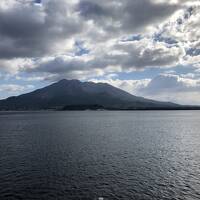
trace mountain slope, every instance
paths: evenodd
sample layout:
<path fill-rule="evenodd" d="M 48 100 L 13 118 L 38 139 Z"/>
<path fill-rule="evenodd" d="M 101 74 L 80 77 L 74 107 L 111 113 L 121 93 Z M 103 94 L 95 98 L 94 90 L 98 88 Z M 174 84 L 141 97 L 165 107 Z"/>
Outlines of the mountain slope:
<path fill-rule="evenodd" d="M 81 82 L 77 80 L 62 80 L 58 82 L 41 89 L 25 94 L 15 97 L 11 97 L 7 99 L 0 101 L 0 110 L 29 110 L 52 109 L 61 109 L 66 106 L 91 105 L 98 105 L 101 107 L 112 109 L 140 109 L 172 107 L 178 107 L 178 105 L 173 103 L 165 102 L 160 102 L 139 97 L 134 96 L 122 90 L 105 83 Z"/>

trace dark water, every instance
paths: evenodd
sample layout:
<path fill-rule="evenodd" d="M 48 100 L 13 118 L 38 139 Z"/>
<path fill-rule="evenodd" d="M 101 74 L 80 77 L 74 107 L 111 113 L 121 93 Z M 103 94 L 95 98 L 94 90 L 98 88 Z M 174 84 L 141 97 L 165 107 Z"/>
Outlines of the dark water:
<path fill-rule="evenodd" d="M 17 199 L 30 200 L 45 200 L 98 199 L 98 197 L 104 197 L 104 199 L 137 199 L 141 200 L 162 199 L 170 200 L 174 199 L 187 200 L 191 200 L 200 199 L 200 111 L 138 111 L 132 112 L 85 111 L 81 112 L 49 112 L 27 113 L 0 113 L 0 200 L 13 200 Z"/>

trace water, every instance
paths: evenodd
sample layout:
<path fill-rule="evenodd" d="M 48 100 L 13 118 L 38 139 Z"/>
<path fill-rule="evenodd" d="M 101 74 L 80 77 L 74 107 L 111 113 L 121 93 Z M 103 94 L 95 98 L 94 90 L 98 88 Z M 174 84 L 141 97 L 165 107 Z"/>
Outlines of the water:
<path fill-rule="evenodd" d="M 111 112 L 107 111 L 86 111 L 80 112 L 49 112 L 5 113 L 0 113 L 0 200 L 13 200 L 17 199 L 28 200 L 67 200 L 76 199 L 92 200 L 101 197 L 105 199 L 133 199 L 140 200 L 163 199 L 170 200 L 174 199 L 187 200 L 191 200 L 200 199 L 200 111 L 124 111 L 120 112 L 116 111 Z"/>

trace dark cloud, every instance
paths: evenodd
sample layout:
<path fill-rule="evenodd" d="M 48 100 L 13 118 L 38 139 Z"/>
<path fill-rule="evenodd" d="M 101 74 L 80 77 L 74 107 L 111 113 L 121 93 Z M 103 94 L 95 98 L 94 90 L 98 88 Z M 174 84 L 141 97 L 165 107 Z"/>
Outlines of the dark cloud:
<path fill-rule="evenodd" d="M 77 7 L 77 11 L 79 11 L 82 16 L 89 19 L 93 19 L 98 20 L 99 17 L 108 17 L 110 12 L 111 11 L 107 8 L 102 6 L 101 4 L 90 1 L 80 1 L 80 2 Z"/>
<path fill-rule="evenodd" d="M 167 3 L 157 3 L 152 0 L 125 0 L 122 2 L 118 0 L 105 1 L 87 0 L 88 1 L 82 0 L 78 6 L 78 10 L 82 16 L 89 20 L 93 20 L 97 24 L 101 26 L 108 31 L 116 31 L 120 32 L 121 31 L 127 33 L 138 31 L 138 29 L 144 28 L 148 25 L 153 25 L 151 24 L 157 23 L 173 14 L 176 10 L 180 8 L 178 5 L 174 5 Z"/>
<path fill-rule="evenodd" d="M 42 3 L 42 0 L 35 0 L 35 3 L 39 4 Z"/>
<path fill-rule="evenodd" d="M 154 1 L 148 0 L 135 0 L 137 1 L 128 0 L 123 9 L 122 12 L 126 13 L 124 18 L 123 21 L 123 27 L 127 29 L 132 31 L 135 29 L 143 27 L 147 25 L 151 25 L 155 23 L 157 23 L 161 20 L 165 19 L 175 12 L 179 7 L 177 5 L 173 5 L 166 3 L 154 3 Z"/>
<path fill-rule="evenodd" d="M 51 52 L 56 52 L 56 47 L 58 44 L 63 42 L 81 31 L 82 27 L 81 23 L 75 17 L 71 15 L 70 6 L 64 0 L 60 0 L 59 3 L 54 0 L 49 1 L 45 1 L 41 6 L 32 4 L 31 3 L 25 4 L 24 1 L 19 2 L 13 0 L 14 3 L 9 6 L 8 8 L 0 7 L 0 38 L 2 42 L 0 44 L 0 58 L 27 57 L 33 57 L 42 56 L 47 54 Z M 62 49 L 60 46 L 57 50 Z"/>

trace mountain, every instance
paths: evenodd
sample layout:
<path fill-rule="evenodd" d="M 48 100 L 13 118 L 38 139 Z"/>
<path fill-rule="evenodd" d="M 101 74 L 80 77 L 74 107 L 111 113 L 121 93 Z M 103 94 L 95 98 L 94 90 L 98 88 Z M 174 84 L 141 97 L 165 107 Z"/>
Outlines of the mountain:
<path fill-rule="evenodd" d="M 78 80 L 65 80 L 65 79 L 48 86 L 41 89 L 36 90 L 30 93 L 25 94 L 18 96 L 10 97 L 4 100 L 0 100 L 0 110 L 30 110 L 53 109 L 77 110 L 92 109 L 121 109 L 119 110 L 128 109 L 173 109 L 182 107 L 174 103 L 166 102 L 161 102 L 143 98 L 132 95 L 122 90 L 105 83 L 82 82 Z"/>

